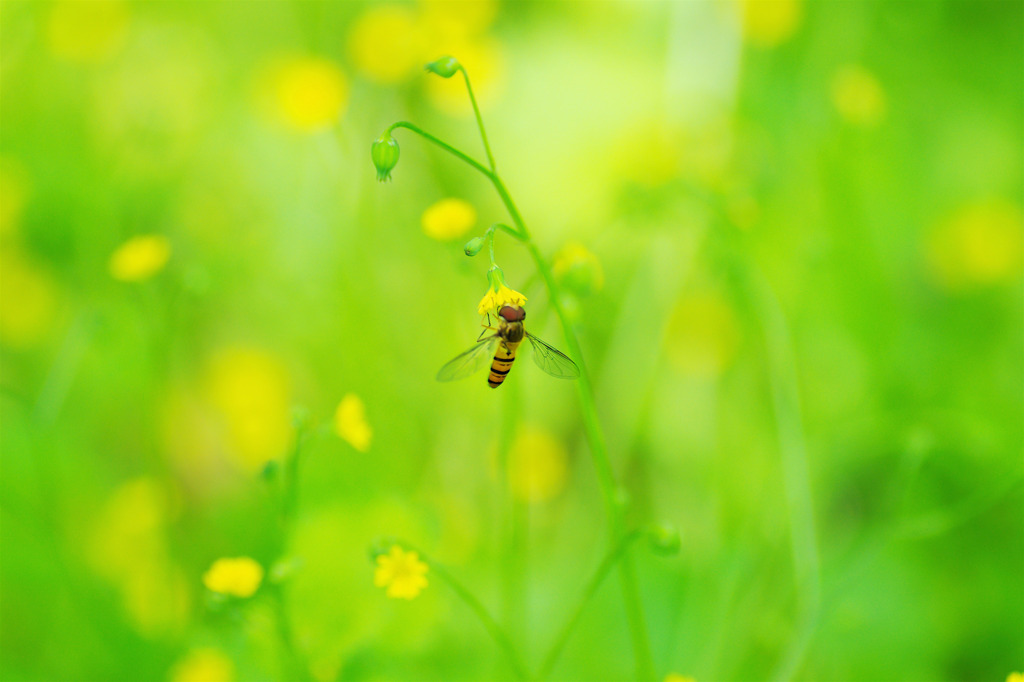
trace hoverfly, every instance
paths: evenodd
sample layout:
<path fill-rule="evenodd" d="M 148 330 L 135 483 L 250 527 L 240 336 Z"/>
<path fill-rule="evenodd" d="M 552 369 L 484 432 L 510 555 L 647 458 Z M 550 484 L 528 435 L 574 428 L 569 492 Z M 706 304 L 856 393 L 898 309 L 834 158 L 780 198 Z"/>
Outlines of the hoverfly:
<path fill-rule="evenodd" d="M 509 372 L 516 357 L 517 349 L 525 337 L 533 348 L 533 357 L 537 365 L 545 372 L 557 378 L 574 379 L 581 375 L 577 365 L 567 356 L 526 331 L 524 327 L 525 311 L 522 307 L 505 305 L 498 313 L 498 328 L 486 327 L 496 333 L 478 340 L 475 345 L 443 366 L 437 376 L 437 381 L 450 381 L 464 378 L 480 370 L 490 360 L 490 371 L 487 384 L 492 388 L 496 388 L 502 384 Z"/>

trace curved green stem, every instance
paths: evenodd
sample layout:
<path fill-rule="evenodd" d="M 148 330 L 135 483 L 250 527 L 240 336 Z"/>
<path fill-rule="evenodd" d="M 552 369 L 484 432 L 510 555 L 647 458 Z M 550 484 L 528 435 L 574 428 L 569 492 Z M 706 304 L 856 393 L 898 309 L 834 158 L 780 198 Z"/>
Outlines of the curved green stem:
<path fill-rule="evenodd" d="M 490 178 L 493 177 L 492 171 L 465 153 L 415 125 L 409 122 L 404 121 L 400 121 L 393 124 L 386 129 L 385 134 L 389 133 L 396 128 L 405 128 L 417 134 L 467 163 L 483 174 Z"/>
<path fill-rule="evenodd" d="M 467 71 L 460 64 L 459 68 L 463 75 L 469 96 L 480 132 L 485 150 L 490 166 L 491 172 L 496 172 L 496 165 L 488 140 L 485 130 L 482 118 L 470 81 Z"/>
<path fill-rule="evenodd" d="M 634 530 L 622 537 L 618 544 L 608 553 L 591 578 L 572 614 L 557 636 L 542 664 L 537 677 L 542 680 L 546 679 L 550 673 L 575 627 L 581 618 L 589 602 L 602 584 L 610 571 L 625 554 L 635 540 L 641 536 L 641 531 Z"/>

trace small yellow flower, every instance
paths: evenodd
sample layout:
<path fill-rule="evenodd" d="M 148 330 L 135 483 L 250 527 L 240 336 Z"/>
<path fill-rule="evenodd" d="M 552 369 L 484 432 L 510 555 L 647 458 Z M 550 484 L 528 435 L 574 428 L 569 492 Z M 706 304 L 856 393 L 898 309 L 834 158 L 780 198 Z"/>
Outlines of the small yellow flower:
<path fill-rule="evenodd" d="M 368 451 L 372 438 L 372 430 L 366 419 L 365 407 L 361 399 L 357 395 L 349 393 L 343 397 L 335 413 L 335 429 L 339 436 L 360 452 Z"/>
<path fill-rule="evenodd" d="M 429 584 L 425 576 L 429 569 L 428 565 L 420 560 L 417 553 L 413 551 L 407 552 L 397 545 L 393 545 L 388 554 L 382 554 L 376 557 L 377 566 L 374 579 L 375 586 L 387 588 L 386 595 L 391 598 L 413 599 Z"/>
<path fill-rule="evenodd" d="M 462 236 L 476 224 L 477 214 L 473 206 L 464 200 L 456 198 L 446 198 L 435 203 L 426 209 L 422 216 L 421 222 L 424 233 L 429 237 L 439 240 L 451 240 Z"/>
<path fill-rule="evenodd" d="M 744 36 L 751 43 L 764 48 L 775 47 L 787 41 L 797 30 L 802 21 L 802 0 L 743 0 L 741 4 L 742 8 L 742 28 Z"/>
<path fill-rule="evenodd" d="M 58 320 L 60 298 L 58 284 L 48 271 L 40 267 L 16 246 L 0 248 L 0 267 L 5 295 L 0 296 L 0 341 L 9 346 L 19 348 L 29 348 L 44 340 L 55 327 Z"/>
<path fill-rule="evenodd" d="M 183 658 L 177 662 L 171 672 L 170 682 L 232 682 L 235 678 L 235 667 L 231 659 L 223 652 L 214 648 L 198 648 L 190 652 Z"/>
<path fill-rule="evenodd" d="M 695 678 L 677 673 L 673 672 L 667 674 L 663 682 L 696 682 Z"/>
<path fill-rule="evenodd" d="M 243 598 L 250 597 L 257 591 L 264 577 L 264 569 L 259 563 L 248 557 L 222 558 L 215 561 L 210 568 L 203 576 L 203 583 L 209 590 L 222 594 Z"/>
<path fill-rule="evenodd" d="M 873 127 L 882 121 L 886 112 L 886 103 L 885 92 L 876 77 L 869 71 L 858 65 L 847 65 L 836 73 L 832 81 L 832 101 L 839 114 L 850 124 L 863 127 Z"/>
<path fill-rule="evenodd" d="M 528 502 L 541 502 L 552 499 L 564 490 L 568 477 L 568 456 L 563 444 L 547 432 L 530 428 L 521 431 L 517 436 L 510 451 L 508 466 L 508 483 L 513 494 L 517 499 Z"/>
<path fill-rule="evenodd" d="M 1011 672 L 1008 676 L 1006 682 L 1024 682 L 1024 675 L 1020 672 Z"/>
<path fill-rule="evenodd" d="M 1024 213 L 1018 205 L 1003 199 L 965 205 L 950 216 L 932 231 L 926 243 L 926 254 L 932 274 L 940 284 L 951 290 L 963 290 L 1006 283 L 1019 277 L 1024 263 Z"/>
<path fill-rule="evenodd" d="M 495 313 L 502 307 L 507 305 L 518 307 L 523 305 L 528 300 L 525 296 L 519 292 L 511 289 L 502 283 L 496 292 L 493 288 L 489 289 L 478 305 L 478 314 L 483 315 L 490 313 Z"/>
<path fill-rule="evenodd" d="M 349 86 L 345 75 L 335 62 L 319 57 L 303 57 L 288 60 L 278 65 L 271 75 L 275 113 L 285 125 L 302 132 L 311 132 L 324 129 L 335 123 L 348 106 Z"/>
<path fill-rule="evenodd" d="M 148 279 L 157 273 L 165 266 L 171 254 L 171 246 L 167 238 L 161 235 L 152 234 L 133 237 L 123 244 L 111 255 L 108 266 L 111 276 L 116 279 L 127 282 L 136 282 Z"/>

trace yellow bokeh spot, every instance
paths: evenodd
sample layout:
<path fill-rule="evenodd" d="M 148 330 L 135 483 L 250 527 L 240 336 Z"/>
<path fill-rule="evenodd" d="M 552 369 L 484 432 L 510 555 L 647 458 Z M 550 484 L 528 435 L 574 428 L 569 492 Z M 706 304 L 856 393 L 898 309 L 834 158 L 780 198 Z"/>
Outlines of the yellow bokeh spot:
<path fill-rule="evenodd" d="M 406 551 L 397 545 L 393 545 L 388 554 L 377 555 L 374 583 L 378 587 L 385 587 L 387 596 L 391 598 L 413 599 L 429 584 L 425 576 L 429 569 L 428 565 L 421 561 L 416 551 Z"/>
<path fill-rule="evenodd" d="M 477 214 L 473 206 L 464 200 L 456 198 L 446 198 L 435 203 L 425 210 L 421 219 L 422 228 L 425 234 L 437 240 L 451 240 L 462 236 L 476 224 Z"/>
<path fill-rule="evenodd" d="M 268 461 L 285 456 L 290 443 L 292 432 L 290 413 L 290 382 L 288 372 L 277 358 L 261 350 L 244 348 L 228 348 L 215 355 L 208 366 L 205 381 L 206 391 L 210 402 L 217 411 L 225 428 L 231 457 L 243 471 L 256 472 L 263 468 Z"/>
<path fill-rule="evenodd" d="M 5 246 L 0 251 L 0 270 L 4 295 L 0 297 L 0 340 L 9 347 L 21 349 L 30 348 L 46 338 L 54 328 L 57 321 L 59 308 L 58 285 L 49 273 L 37 265 L 15 246 Z"/>
<path fill-rule="evenodd" d="M 125 3 L 115 0 L 65 0 L 55 3 L 50 12 L 46 28 L 48 45 L 53 54 L 64 59 L 81 62 L 100 62 L 110 57 L 124 44 L 129 22 L 129 16 Z"/>
<path fill-rule="evenodd" d="M 1024 216 L 1019 206 L 1007 201 L 995 200 L 965 206 L 944 221 L 929 235 L 926 246 L 927 262 L 933 276 L 944 287 L 954 290 L 1005 283 L 1019 277 L 1024 262 Z"/>
<path fill-rule="evenodd" d="M 141 235 L 131 238 L 115 250 L 109 260 L 108 266 L 111 276 L 119 281 L 132 282 L 143 281 L 150 278 L 164 268 L 171 255 L 171 246 L 169 240 L 163 235 L 150 234 L 152 235 Z"/>
<path fill-rule="evenodd" d="M 801 24 L 803 12 L 802 0 L 741 0 L 743 36 L 752 44 L 767 48 L 778 46 L 792 37 Z"/>
<path fill-rule="evenodd" d="M 371 79 L 383 83 L 391 83 L 406 79 L 422 71 L 423 63 L 421 42 L 423 34 L 412 11 L 402 6 L 383 4 L 369 7 L 353 24 L 348 35 L 348 49 L 351 60 L 359 71 Z"/>
<path fill-rule="evenodd" d="M 450 39 L 464 39 L 478 35 L 491 26 L 498 12 L 498 2 L 494 0 L 420 0 L 418 4 L 420 9 L 421 17 L 427 35 Z"/>
<path fill-rule="evenodd" d="M 236 558 L 218 558 L 203 575 L 203 583 L 207 589 L 217 593 L 242 598 L 246 598 L 251 596 L 257 591 L 263 580 L 264 572 L 262 565 L 247 556 Z"/>
<path fill-rule="evenodd" d="M 714 376 L 730 366 L 735 357 L 739 343 L 739 326 L 733 310 L 721 296 L 711 293 L 687 296 L 678 303 L 669 320 L 666 338 L 666 348 L 670 363 L 682 372 L 699 375 Z"/>
<path fill-rule="evenodd" d="M 235 667 L 232 661 L 224 652 L 214 648 L 198 648 L 190 652 L 176 663 L 172 669 L 169 678 L 170 682 L 235 682 Z"/>
<path fill-rule="evenodd" d="M 358 451 L 365 452 L 369 449 L 372 438 L 372 430 L 366 419 L 365 407 L 361 399 L 356 395 L 351 393 L 344 396 L 337 408 L 335 415 L 335 429 L 338 435 Z"/>
<path fill-rule="evenodd" d="M 1006 682 L 1024 682 L 1024 673 L 1017 672 L 1013 672 L 1008 675 Z"/>
<path fill-rule="evenodd" d="M 564 445 L 557 439 L 545 431 L 527 427 L 520 431 L 510 449 L 508 465 L 508 484 L 513 494 L 517 499 L 528 502 L 542 502 L 554 498 L 564 490 L 568 479 L 568 456 Z"/>
<path fill-rule="evenodd" d="M 579 295 L 586 295 L 601 290 L 604 283 L 604 273 L 598 257 L 592 252 L 578 242 L 569 242 L 554 256 L 552 268 L 552 272 L 562 285 Z"/>
<path fill-rule="evenodd" d="M 302 57 L 283 61 L 271 68 L 270 74 L 273 96 L 273 105 L 277 118 L 288 127 L 303 132 L 311 132 L 327 128 L 336 123 L 347 108 L 349 93 L 348 80 L 338 65 L 328 59 L 317 57 Z"/>
<path fill-rule="evenodd" d="M 664 682 L 696 682 L 695 678 L 677 673 L 671 672 L 664 677 Z"/>
<path fill-rule="evenodd" d="M 18 228 L 29 194 L 28 174 L 20 163 L 13 159 L 7 158 L 0 158 L 0 240 L 15 233 Z"/>
<path fill-rule="evenodd" d="M 119 590 L 123 607 L 133 625 L 143 634 L 156 636 L 180 630 L 188 618 L 191 594 L 181 571 L 172 564 L 166 538 L 166 528 L 173 511 L 172 499 L 164 485 L 152 478 L 142 477 L 125 482 L 107 499 L 93 523 L 86 548 L 86 557 L 90 566 Z"/>
<path fill-rule="evenodd" d="M 884 119 L 887 107 L 885 92 L 876 77 L 869 71 L 858 65 L 847 65 L 836 72 L 833 78 L 831 91 L 833 104 L 841 116 L 850 124 L 863 127 L 872 127 L 878 124 Z"/>
<path fill-rule="evenodd" d="M 476 99 L 481 109 L 486 110 L 498 100 L 504 87 L 506 70 L 502 51 L 496 41 L 485 36 L 480 38 L 441 40 L 431 44 L 432 59 L 445 54 L 456 57 L 468 72 Z M 473 116 L 472 106 L 466 92 L 464 80 L 458 76 L 447 79 L 431 75 L 425 82 L 427 95 L 434 106 L 447 114 L 466 117 Z"/>

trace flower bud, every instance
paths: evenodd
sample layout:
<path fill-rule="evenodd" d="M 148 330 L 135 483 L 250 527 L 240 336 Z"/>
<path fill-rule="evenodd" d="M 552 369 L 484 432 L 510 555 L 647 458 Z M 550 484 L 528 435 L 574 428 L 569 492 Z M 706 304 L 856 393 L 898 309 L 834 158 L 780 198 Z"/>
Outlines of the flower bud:
<path fill-rule="evenodd" d="M 503 272 L 499 266 L 493 265 L 488 271 L 487 275 L 491 290 L 498 291 L 505 283 Z"/>
<path fill-rule="evenodd" d="M 664 556 L 672 556 L 678 553 L 681 547 L 681 540 L 679 532 L 674 525 L 664 522 L 651 527 L 647 532 L 647 538 L 653 551 Z"/>
<path fill-rule="evenodd" d="M 399 157 L 399 147 L 396 141 L 391 137 L 389 132 L 386 132 L 372 144 L 371 151 L 371 155 L 373 163 L 377 171 L 377 179 L 381 182 L 391 179 L 391 171 L 397 164 Z"/>
<path fill-rule="evenodd" d="M 481 251 L 484 246 L 486 241 L 484 237 L 478 236 L 467 242 L 464 246 L 464 251 L 466 255 L 472 257 L 477 255 Z"/>
<path fill-rule="evenodd" d="M 449 56 L 444 56 L 426 65 L 426 70 L 444 78 L 449 78 L 461 69 L 461 65 L 459 61 L 453 57 Z"/>

